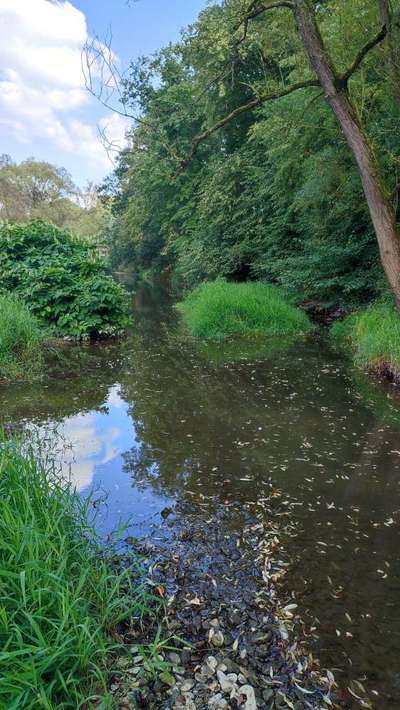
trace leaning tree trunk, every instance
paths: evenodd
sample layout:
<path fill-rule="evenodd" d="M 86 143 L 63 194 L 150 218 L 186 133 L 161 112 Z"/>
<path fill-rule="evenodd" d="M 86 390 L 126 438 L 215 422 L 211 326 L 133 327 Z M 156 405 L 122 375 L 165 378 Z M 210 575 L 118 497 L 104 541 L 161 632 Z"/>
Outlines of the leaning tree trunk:
<path fill-rule="evenodd" d="M 381 260 L 387 279 L 395 297 L 398 310 L 400 311 L 400 235 L 397 229 L 395 212 L 389 197 L 385 192 L 380 181 L 379 168 L 375 157 L 361 126 L 347 90 L 347 82 L 338 77 L 331 63 L 318 27 L 314 10 L 309 0 L 295 0 L 295 15 L 299 32 L 310 63 L 325 93 L 325 97 L 334 112 L 358 166 L 364 191 L 378 242 Z"/>

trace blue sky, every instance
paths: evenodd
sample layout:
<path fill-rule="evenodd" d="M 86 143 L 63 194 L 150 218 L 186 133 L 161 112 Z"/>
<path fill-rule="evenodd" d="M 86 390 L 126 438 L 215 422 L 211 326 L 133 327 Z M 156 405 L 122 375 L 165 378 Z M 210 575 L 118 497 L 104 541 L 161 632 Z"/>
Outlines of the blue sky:
<path fill-rule="evenodd" d="M 107 110 L 85 91 L 81 69 L 81 48 L 86 38 L 96 36 L 102 39 L 112 30 L 112 47 L 122 68 L 132 59 L 143 54 L 149 54 L 179 37 L 180 29 L 194 20 L 200 10 L 206 6 L 206 0 L 86 0 L 0 0 L 0 153 L 8 153 L 17 161 L 33 156 L 66 167 L 81 187 L 89 180 L 98 182 L 111 170 L 112 164 L 99 138 L 98 127 L 105 129 L 110 139 L 121 145 L 128 122 Z"/>

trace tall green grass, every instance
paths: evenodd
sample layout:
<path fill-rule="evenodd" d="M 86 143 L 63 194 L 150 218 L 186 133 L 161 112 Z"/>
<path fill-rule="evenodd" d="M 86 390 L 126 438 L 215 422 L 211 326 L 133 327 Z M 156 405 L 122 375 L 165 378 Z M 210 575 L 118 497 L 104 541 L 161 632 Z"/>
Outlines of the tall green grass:
<path fill-rule="evenodd" d="M 298 336 L 312 331 L 313 327 L 306 314 L 286 301 L 279 288 L 272 285 L 259 282 L 245 283 L 233 283 L 217 280 L 218 281 L 205 283 L 196 288 L 178 307 L 191 334 L 201 338 L 223 338 L 236 335 Z"/>
<path fill-rule="evenodd" d="M 51 462 L 38 462 L 37 457 L 30 449 L 23 452 L 18 441 L 1 439 L 0 447 L 0 707 L 8 710 L 109 707 L 108 672 L 117 643 L 110 638 L 124 618 L 140 617 L 146 609 L 147 597 L 141 586 L 131 589 L 132 570 L 121 571 L 100 546 L 93 530 L 88 524 L 86 506 L 72 489 L 58 478 Z"/>
<path fill-rule="evenodd" d="M 42 364 L 42 347 L 44 336 L 36 318 L 32 315 L 27 306 L 13 296 L 0 294 L 0 377 L 14 379 L 23 377 L 28 378 L 40 372 Z"/>
<path fill-rule="evenodd" d="M 352 314 L 343 320 L 334 324 L 331 329 L 331 336 L 335 341 L 350 347 L 354 353 L 355 361 L 362 366 L 376 368 L 388 367 L 392 370 L 400 371 L 400 316 L 392 302 L 386 301 L 380 301 L 372 304 L 363 311 Z"/>

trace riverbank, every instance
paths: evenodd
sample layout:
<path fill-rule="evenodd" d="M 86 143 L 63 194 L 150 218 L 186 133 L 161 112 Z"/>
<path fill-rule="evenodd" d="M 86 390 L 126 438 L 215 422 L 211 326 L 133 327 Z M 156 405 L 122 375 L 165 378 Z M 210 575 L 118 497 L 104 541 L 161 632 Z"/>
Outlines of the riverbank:
<path fill-rule="evenodd" d="M 110 707 L 111 698 L 109 687 L 112 668 L 124 645 L 120 633 L 128 626 L 143 637 L 142 621 L 155 606 L 155 597 L 144 590 L 138 575 L 138 558 L 132 554 L 122 567 L 112 550 L 103 548 L 88 520 L 90 501 L 84 503 L 71 487 L 60 479 L 50 456 L 40 460 L 29 446 L 13 439 L 2 439 L 0 443 L 0 494 L 2 502 L 0 513 L 0 563 L 1 575 L 0 598 L 0 641 L 2 649 L 0 656 L 0 706 L 5 708 L 70 707 Z"/>
<path fill-rule="evenodd" d="M 30 379 L 40 373 L 43 365 L 43 346 L 45 338 L 45 334 L 39 323 L 29 310 L 27 306 L 18 299 L 8 295 L 0 294 L 0 385 L 2 381 L 19 379 L 23 377 Z"/>
<path fill-rule="evenodd" d="M 109 338 L 125 333 L 131 322 L 129 316 L 129 296 L 127 291 L 113 279 L 109 272 L 107 262 L 100 256 L 94 243 L 42 221 L 32 221 L 26 224 L 0 223 L 0 380 L 28 380 L 41 374 L 43 369 L 43 353 L 45 342 L 51 337 L 83 341 Z"/>
<path fill-rule="evenodd" d="M 351 350 L 356 364 L 395 383 L 400 385 L 400 317 L 393 303 L 385 301 L 370 304 L 365 310 L 351 314 L 342 321 L 336 322 L 331 329 L 331 335 L 332 341 Z"/>

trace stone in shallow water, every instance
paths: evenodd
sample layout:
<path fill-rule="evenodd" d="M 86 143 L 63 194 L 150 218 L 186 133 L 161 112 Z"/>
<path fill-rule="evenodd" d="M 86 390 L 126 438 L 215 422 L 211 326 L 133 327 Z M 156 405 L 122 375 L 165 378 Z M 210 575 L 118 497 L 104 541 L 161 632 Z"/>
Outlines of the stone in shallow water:
<path fill-rule="evenodd" d="M 180 666 L 181 662 L 181 658 L 178 653 L 172 652 L 168 654 L 168 657 L 171 662 L 174 666 Z"/>
<path fill-rule="evenodd" d="M 271 700 L 274 696 L 274 692 L 272 689 L 268 688 L 263 691 L 263 698 L 266 702 L 267 701 Z"/>
<path fill-rule="evenodd" d="M 207 667 L 211 673 L 215 673 L 218 663 L 217 659 L 213 656 L 208 656 L 206 660 L 206 663 Z"/>
<path fill-rule="evenodd" d="M 228 703 L 221 693 L 218 693 L 210 698 L 208 702 L 208 707 L 213 710 L 225 710 L 229 707 Z"/>
<path fill-rule="evenodd" d="M 223 692 L 230 692 L 234 689 L 237 679 L 237 674 L 231 674 L 227 675 L 221 670 L 217 670 L 217 677 Z"/>
<path fill-rule="evenodd" d="M 210 640 L 212 644 L 216 647 L 222 647 L 224 644 L 224 637 L 223 633 L 219 630 L 218 630 L 211 634 L 210 635 Z"/>
<path fill-rule="evenodd" d="M 194 685 L 194 681 L 188 679 L 184 681 L 180 688 L 181 692 L 186 692 L 190 691 L 193 687 Z"/>
<path fill-rule="evenodd" d="M 239 688 L 239 695 L 247 697 L 244 706 L 243 705 L 244 710 L 257 710 L 257 705 L 254 690 L 251 685 L 244 685 Z"/>

